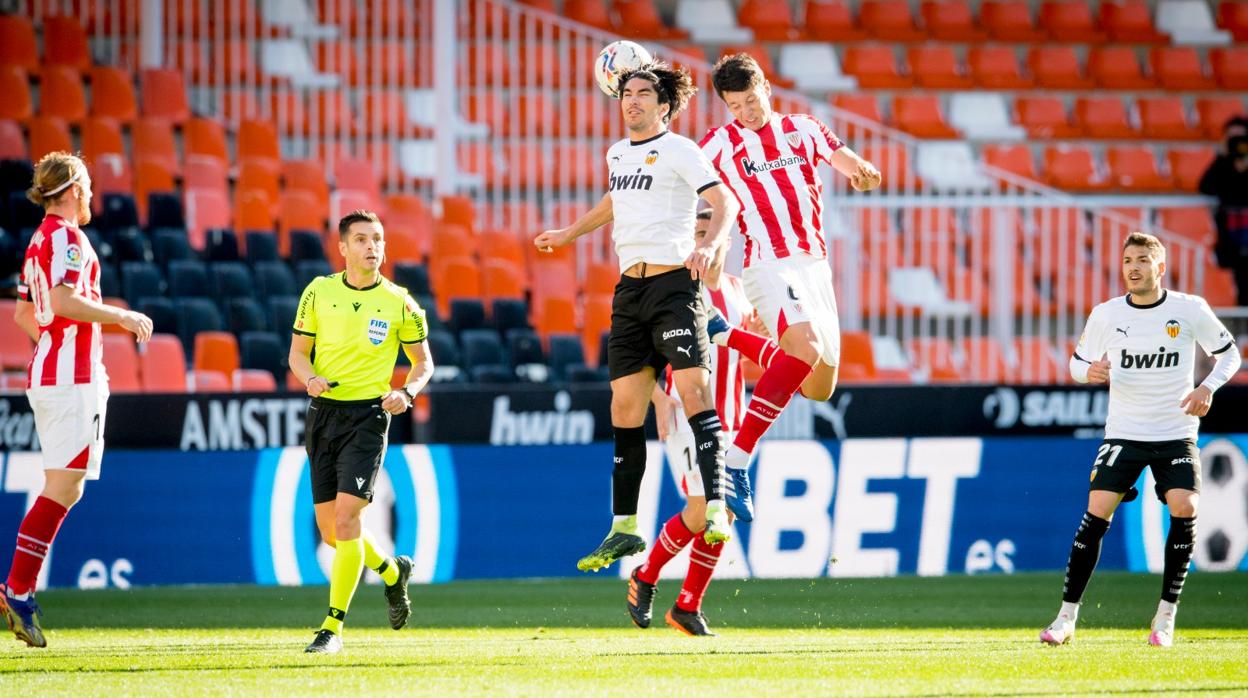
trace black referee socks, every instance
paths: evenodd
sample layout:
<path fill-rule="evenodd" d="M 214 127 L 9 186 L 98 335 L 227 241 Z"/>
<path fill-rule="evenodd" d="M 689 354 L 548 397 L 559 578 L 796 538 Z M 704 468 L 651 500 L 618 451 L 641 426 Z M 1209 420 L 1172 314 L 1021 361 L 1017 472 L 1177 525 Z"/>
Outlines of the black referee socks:
<path fill-rule="evenodd" d="M 697 463 L 704 487 L 706 500 L 724 499 L 725 449 L 722 437 L 722 426 L 716 411 L 711 409 L 692 416 L 688 419 L 693 431 Z"/>
<path fill-rule="evenodd" d="M 1196 517 L 1184 518 L 1171 516 L 1169 532 L 1167 537 L 1164 554 L 1163 581 L 1161 599 L 1171 603 L 1178 603 L 1179 599 L 1193 553 L 1196 536 Z"/>
<path fill-rule="evenodd" d="M 613 514 L 619 516 L 631 516 L 637 513 L 640 487 L 646 465 L 646 440 L 644 427 L 629 428 L 613 427 L 615 450 L 612 478 L 612 502 Z"/>
<path fill-rule="evenodd" d="M 1063 601 L 1070 603 L 1080 603 L 1085 590 L 1099 559 L 1102 545 L 1102 540 L 1110 525 L 1110 521 L 1097 517 L 1086 511 L 1075 535 L 1066 570 L 1063 591 Z"/>

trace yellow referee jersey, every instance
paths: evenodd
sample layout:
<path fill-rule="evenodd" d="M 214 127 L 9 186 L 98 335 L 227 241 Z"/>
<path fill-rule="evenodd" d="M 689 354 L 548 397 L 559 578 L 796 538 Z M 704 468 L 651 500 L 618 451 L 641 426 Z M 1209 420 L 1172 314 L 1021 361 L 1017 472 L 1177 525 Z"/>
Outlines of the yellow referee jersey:
<path fill-rule="evenodd" d="M 344 401 L 375 399 L 388 392 L 400 345 L 422 342 L 427 336 L 425 312 L 403 288 L 384 278 L 366 289 L 349 286 L 345 271 L 315 278 L 302 293 L 292 329 L 295 333 L 314 338 L 313 366 L 315 374 L 339 385 L 324 393 L 323 398 Z"/>

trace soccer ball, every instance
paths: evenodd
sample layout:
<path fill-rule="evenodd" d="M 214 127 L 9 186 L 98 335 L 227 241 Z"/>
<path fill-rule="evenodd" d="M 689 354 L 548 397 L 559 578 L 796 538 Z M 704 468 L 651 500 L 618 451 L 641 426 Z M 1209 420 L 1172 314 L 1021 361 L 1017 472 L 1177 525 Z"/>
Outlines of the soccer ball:
<path fill-rule="evenodd" d="M 641 45 L 631 41 L 619 40 L 609 44 L 600 51 L 594 63 L 594 77 L 601 90 L 610 97 L 619 98 L 619 77 L 623 74 L 637 69 L 653 60 L 651 54 Z"/>

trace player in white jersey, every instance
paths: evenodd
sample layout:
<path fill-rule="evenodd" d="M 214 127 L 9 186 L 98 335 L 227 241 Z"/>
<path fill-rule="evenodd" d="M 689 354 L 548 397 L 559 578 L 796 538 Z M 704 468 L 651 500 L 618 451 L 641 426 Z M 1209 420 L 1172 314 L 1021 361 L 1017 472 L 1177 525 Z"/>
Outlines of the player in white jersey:
<path fill-rule="evenodd" d="M 724 547 L 724 543 L 710 544 L 696 535 L 706 524 L 706 490 L 694 457 L 697 452 L 695 434 L 685 421 L 676 417 L 683 407 L 674 381 L 668 380 L 655 387 L 653 399 L 659 435 L 666 448 L 668 460 L 683 467 L 683 488 L 687 496 L 685 508 L 665 523 L 644 564 L 633 570 L 630 578 L 627 605 L 632 620 L 637 627 L 648 628 L 651 621 L 654 595 L 661 569 L 692 542 L 689 567 L 677 601 L 665 616 L 666 622 L 681 632 L 697 636 L 713 636 L 701 611 L 701 602 Z M 744 374 L 740 354 L 717 346 L 711 353 L 711 385 L 715 406 L 727 439 L 739 428 L 744 392 Z M 739 326 L 746 323 L 752 312 L 739 279 L 723 272 L 721 262 L 708 271 L 702 293 L 704 305 L 716 308 L 727 321 Z M 695 239 L 700 241 L 706 236 L 711 212 L 699 211 Z"/>
<path fill-rule="evenodd" d="M 882 180 L 879 170 L 848 148 L 818 120 L 808 115 L 775 113 L 770 106 L 770 86 L 756 60 L 744 53 L 722 58 L 713 69 L 713 83 L 735 120 L 709 132 L 700 144 L 720 176 L 743 205 L 738 221 L 746 242 L 743 278 L 748 297 L 781 349 L 778 353 L 767 339 L 714 321 L 708 328 L 712 342 L 739 350 L 765 369 L 756 386 L 741 429 L 726 457 L 734 488 L 727 504 L 742 521 L 752 521 L 753 510 L 746 467 L 758 441 L 799 389 L 806 398 L 824 401 L 831 397 L 836 382 L 840 350 L 839 324 L 822 224 L 822 185 L 816 166 L 824 161 L 847 178 L 857 191 L 876 189 Z"/>
<path fill-rule="evenodd" d="M 1166 290 L 1160 285 L 1166 270 L 1165 249 L 1155 236 L 1132 232 L 1123 245 L 1122 271 L 1128 293 L 1094 307 L 1070 363 L 1071 376 L 1080 383 L 1110 383 L 1110 400 L 1104 440 L 1093 463 L 1088 508 L 1075 535 L 1066 571 L 1062 606 L 1055 621 L 1039 635 L 1043 642 L 1057 646 L 1072 638 L 1082 597 L 1099 557 L 1102 541 L 1118 503 L 1135 497 L 1134 484 L 1145 467 L 1150 467 L 1156 483 L 1154 494 L 1170 508 L 1170 525 L 1165 547 L 1161 597 L 1148 640 L 1151 645 L 1171 646 L 1177 606 L 1195 543 L 1195 522 L 1200 484 L 1200 461 L 1196 440 L 1200 418 L 1209 412 L 1213 393 L 1233 376 L 1242 362 L 1232 337 L 1201 297 Z M 1198 387 L 1191 388 L 1197 345 L 1217 359 L 1214 368 Z"/>
<path fill-rule="evenodd" d="M 698 444 L 696 459 L 708 492 L 707 525 L 703 534 L 709 544 L 727 540 L 730 531 L 724 499 L 722 427 L 711 400 L 709 383 L 710 347 L 701 295 L 702 279 L 727 244 L 729 224 L 739 209 L 696 144 L 666 128 L 695 92 L 688 73 L 657 62 L 621 77 L 620 104 L 628 136 L 608 149 L 609 190 L 598 205 L 567 228 L 542 232 L 534 241 L 539 250 L 551 251 L 614 220 L 613 240 L 623 274 L 615 290 L 607 357 L 612 389 L 611 407 L 615 449 L 612 489 L 613 526 L 599 547 L 576 563 L 581 571 L 596 571 L 625 556 L 645 550 L 645 542 L 637 533 L 636 512 L 647 453 L 643 425 L 657 375 L 670 363 Z M 713 211 L 706 238 L 696 244 L 691 237 L 699 195 L 707 201 Z"/>
<path fill-rule="evenodd" d="M 100 323 L 118 323 L 144 341 L 150 339 L 153 323 L 145 315 L 100 303 L 99 261 L 88 239 L 78 227 L 90 221 L 91 181 L 83 160 L 63 151 L 46 155 L 36 164 L 33 185 L 27 194 L 31 201 L 45 208 L 46 215 L 26 250 L 14 321 L 37 345 L 28 368 L 28 397 L 35 420 L 45 468 L 45 486 L 20 525 L 12 565 L 5 584 L 0 585 L 0 611 L 19 640 L 36 647 L 46 646 L 34 593 L 40 571 L 66 514 L 82 497 L 85 480 L 98 478 L 103 446 L 105 407 L 109 392 L 101 352 Z"/>

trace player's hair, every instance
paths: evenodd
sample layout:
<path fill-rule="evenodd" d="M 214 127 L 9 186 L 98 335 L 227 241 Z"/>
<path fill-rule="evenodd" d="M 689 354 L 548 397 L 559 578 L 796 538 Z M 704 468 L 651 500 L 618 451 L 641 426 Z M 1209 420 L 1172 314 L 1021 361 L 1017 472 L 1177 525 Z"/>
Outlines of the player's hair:
<path fill-rule="evenodd" d="M 1156 236 L 1137 231 L 1130 233 L 1124 241 L 1123 250 L 1131 246 L 1139 246 L 1148 249 L 1151 256 L 1160 261 L 1166 260 L 1166 252 L 1163 244 Z"/>
<path fill-rule="evenodd" d="M 713 67 L 712 78 L 712 83 L 717 94 L 722 98 L 724 92 L 739 92 L 748 91 L 765 82 L 766 78 L 757 61 L 750 55 L 746 53 L 739 53 L 721 57 Z"/>
<path fill-rule="evenodd" d="M 358 209 L 349 213 L 341 219 L 338 224 L 338 228 L 340 239 L 345 239 L 349 232 L 352 224 L 363 222 L 376 223 L 381 224 L 379 216 L 374 212 L 362 209 Z"/>
<path fill-rule="evenodd" d="M 73 184 L 78 183 L 86 172 L 86 165 L 80 157 L 66 151 L 56 151 L 44 155 L 35 166 L 32 185 L 25 194 L 31 202 L 45 208 L 52 206 L 68 191 Z"/>
<path fill-rule="evenodd" d="M 618 83 L 622 94 L 624 84 L 635 78 L 644 79 L 654 85 L 659 104 L 668 104 L 670 108 L 664 119 L 665 124 L 671 122 L 686 106 L 697 90 L 687 69 L 683 67 L 675 68 L 662 61 L 654 61 L 620 76 Z"/>

